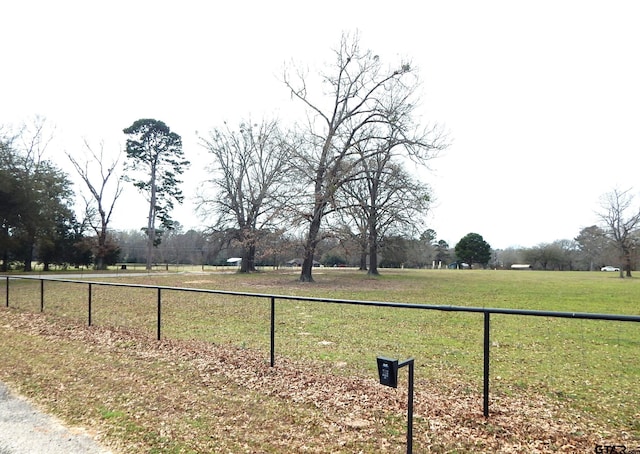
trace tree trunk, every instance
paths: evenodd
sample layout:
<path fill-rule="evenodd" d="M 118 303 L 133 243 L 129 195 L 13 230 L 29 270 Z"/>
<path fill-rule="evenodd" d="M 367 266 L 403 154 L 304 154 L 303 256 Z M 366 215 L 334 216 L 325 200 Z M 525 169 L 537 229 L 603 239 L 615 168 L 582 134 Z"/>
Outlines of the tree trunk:
<path fill-rule="evenodd" d="M 300 279 L 301 282 L 313 282 L 312 272 L 315 249 L 317 245 L 321 222 L 325 204 L 317 202 L 314 211 L 314 216 L 310 223 L 308 235 L 304 247 L 304 253 Z"/>
<path fill-rule="evenodd" d="M 313 251 L 309 257 L 307 252 L 305 252 L 305 256 L 303 260 L 301 273 L 300 278 L 300 282 L 314 282 L 312 275 L 313 261 Z"/>
<path fill-rule="evenodd" d="M 104 222 L 103 222 L 101 231 L 98 237 L 97 253 L 96 254 L 94 264 L 94 270 L 105 270 L 106 268 L 105 260 L 106 250 L 106 226 Z"/>
<path fill-rule="evenodd" d="M 631 254 L 627 252 L 625 264 L 626 277 L 632 277 L 631 268 L 632 267 L 631 262 Z"/>
<path fill-rule="evenodd" d="M 300 278 L 300 282 L 313 282 L 312 272 L 315 249 L 317 242 L 317 237 L 319 230 L 319 225 L 320 221 L 318 219 L 317 226 L 315 224 L 315 220 L 311 225 L 309 235 L 305 244 L 303 260 Z"/>
<path fill-rule="evenodd" d="M 241 252 L 241 259 L 239 272 L 242 273 L 247 273 L 250 271 L 249 262 L 250 258 L 249 257 L 249 251 L 247 247 L 243 246 Z"/>
<path fill-rule="evenodd" d="M 104 245 L 99 245 L 97 249 L 97 253 L 94 260 L 94 269 L 97 270 L 104 270 L 106 269 L 105 258 L 104 260 L 105 250 Z"/>
<path fill-rule="evenodd" d="M 361 251 L 360 256 L 360 265 L 359 270 L 362 271 L 367 271 L 367 252 L 365 251 Z"/>
<path fill-rule="evenodd" d="M 96 270 L 105 270 L 104 261 L 99 251 L 95 256 L 94 259 L 93 269 Z"/>
<path fill-rule="evenodd" d="M 241 273 L 248 273 L 255 272 L 255 256 L 256 250 L 254 229 L 245 226 L 240 229 L 238 240 L 242 247 L 241 252 L 241 257 L 242 259 L 239 271 Z"/>
<path fill-rule="evenodd" d="M 377 219 L 377 212 L 375 208 L 376 207 L 372 207 L 370 212 L 368 221 L 369 225 L 369 261 L 370 259 L 368 274 L 375 276 L 379 275 L 378 266 L 378 248 Z"/>
<path fill-rule="evenodd" d="M 29 272 L 33 270 L 32 268 L 33 254 L 33 243 L 31 243 L 26 247 L 24 265 L 24 270 L 25 272 Z"/>
<path fill-rule="evenodd" d="M 256 272 L 255 261 L 256 248 L 255 244 L 251 244 L 249 247 L 248 262 L 248 268 L 250 272 Z"/>
<path fill-rule="evenodd" d="M 155 234 L 155 230 L 153 226 L 147 229 L 148 233 L 147 245 L 146 270 L 152 270 L 153 254 L 153 245 Z"/>
<path fill-rule="evenodd" d="M 148 214 L 147 231 L 148 236 L 147 243 L 147 248 L 146 271 L 152 270 L 153 251 L 155 239 L 156 193 L 156 170 L 153 166 L 151 174 L 151 192 L 149 212 Z"/>
<path fill-rule="evenodd" d="M 106 268 L 106 266 L 104 262 L 104 258 L 100 255 L 96 255 L 94 265 L 94 269 L 97 270 L 105 270 Z"/>
<path fill-rule="evenodd" d="M 632 277 L 631 272 L 631 257 L 630 250 L 626 246 L 622 245 L 620 248 L 621 253 L 620 260 L 620 270 L 619 277 L 622 278 L 628 277 Z"/>
<path fill-rule="evenodd" d="M 239 272 L 242 273 L 250 273 L 256 271 L 255 264 L 255 255 L 256 249 L 255 245 L 242 246 L 241 257 L 242 259 Z"/>
<path fill-rule="evenodd" d="M 377 249 L 377 242 L 373 241 L 370 245 L 370 250 L 369 254 L 370 258 L 369 269 L 367 274 L 376 276 L 379 275 L 378 266 L 378 262 L 377 258 L 378 254 Z"/>

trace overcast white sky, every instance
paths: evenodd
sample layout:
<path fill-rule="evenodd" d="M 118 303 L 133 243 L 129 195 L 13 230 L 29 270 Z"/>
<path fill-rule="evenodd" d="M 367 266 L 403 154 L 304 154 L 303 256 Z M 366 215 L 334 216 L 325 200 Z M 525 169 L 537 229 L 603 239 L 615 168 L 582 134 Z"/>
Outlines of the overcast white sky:
<path fill-rule="evenodd" d="M 384 61 L 406 56 L 419 68 L 423 83 L 421 114 L 424 120 L 444 125 L 454 143 L 422 176 L 432 187 L 438 200 L 428 226 L 452 246 L 469 231 L 481 234 L 493 247 L 526 246 L 575 237 L 581 228 L 595 223 L 600 196 L 615 188 L 640 190 L 638 174 L 640 162 L 640 2 L 632 0 L 436 1 L 253 1 L 245 2 L 114 0 L 108 2 L 25 0 L 1 3 L 0 124 L 17 124 L 37 114 L 56 124 L 58 141 L 52 159 L 66 167 L 63 151 L 80 152 L 83 137 L 96 144 L 102 139 L 114 154 L 125 145 L 122 130 L 141 117 L 161 119 L 183 137 L 185 154 L 195 164 L 184 190 L 188 201 L 174 216 L 188 227 L 200 225 L 189 202 L 201 177 L 206 154 L 197 144 L 196 131 L 202 134 L 226 120 L 235 125 L 242 117 L 288 116 L 292 102 L 279 78 L 285 64 L 293 61 L 314 69 L 327 62 L 343 31 L 359 31 L 362 47 L 374 50 Z M 140 228 L 145 222 L 142 196 L 132 191 L 121 202 L 112 226 L 118 228 Z"/>

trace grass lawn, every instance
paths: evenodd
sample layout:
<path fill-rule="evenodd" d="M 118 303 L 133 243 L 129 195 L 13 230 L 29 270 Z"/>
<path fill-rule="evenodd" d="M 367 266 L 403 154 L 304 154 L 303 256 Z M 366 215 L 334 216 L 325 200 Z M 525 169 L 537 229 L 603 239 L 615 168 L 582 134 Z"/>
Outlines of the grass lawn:
<path fill-rule="evenodd" d="M 640 399 L 638 395 L 640 324 L 501 315 L 491 316 L 491 417 L 482 419 L 482 314 L 368 307 L 297 301 L 276 300 L 276 369 L 269 368 L 269 299 L 163 291 L 163 342 L 155 342 L 157 291 L 93 285 L 93 327 L 87 329 L 87 285 L 45 282 L 45 314 L 40 316 L 40 282 L 10 281 L 10 309 L 0 310 L 0 335 L 13 348 L 0 352 L 2 380 L 73 422 L 92 427 L 115 449 L 159 452 L 402 452 L 406 381 L 395 391 L 376 384 L 376 355 L 416 359 L 416 421 L 414 431 L 416 452 L 571 451 L 571 445 L 592 451 L 596 443 L 640 446 Z M 349 269 L 317 269 L 314 284 L 299 283 L 297 270 L 268 271 L 249 275 L 230 273 L 176 273 L 168 275 L 118 277 L 118 282 L 276 294 L 426 304 L 640 315 L 640 279 L 619 279 L 617 273 L 456 270 L 385 270 L 377 279 Z M 215 401 L 215 412 L 206 411 Z"/>

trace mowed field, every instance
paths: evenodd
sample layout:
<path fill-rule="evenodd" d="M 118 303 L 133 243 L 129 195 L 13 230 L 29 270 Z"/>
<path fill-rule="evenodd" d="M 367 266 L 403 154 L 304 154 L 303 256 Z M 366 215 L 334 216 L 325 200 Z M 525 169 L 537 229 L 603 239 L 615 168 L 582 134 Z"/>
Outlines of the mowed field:
<path fill-rule="evenodd" d="M 118 452 L 405 452 L 406 371 L 401 370 L 398 390 L 377 384 L 376 355 L 416 359 L 415 452 L 592 452 L 600 444 L 625 446 L 628 450 L 640 447 L 640 397 L 636 387 L 640 379 L 640 324 L 632 323 L 502 315 L 491 316 L 491 394 L 489 419 L 482 416 L 483 314 L 357 306 L 276 299 L 276 368 L 269 368 L 270 299 L 162 290 L 162 342 L 156 342 L 157 290 L 92 285 L 92 328 L 87 327 L 88 286 L 58 282 L 44 283 L 44 314 L 40 314 L 40 282 L 10 280 L 10 308 L 0 310 L 0 333 L 5 347 L 0 354 L 0 379 L 73 424 L 88 427 Z M 328 298 L 425 304 L 639 315 L 640 311 L 640 278 L 620 279 L 617 273 L 502 271 L 476 270 L 385 270 L 375 279 L 350 269 L 316 269 L 313 284 L 299 283 L 297 269 L 241 275 L 231 272 L 187 272 L 153 276 L 119 275 L 115 282 Z"/>

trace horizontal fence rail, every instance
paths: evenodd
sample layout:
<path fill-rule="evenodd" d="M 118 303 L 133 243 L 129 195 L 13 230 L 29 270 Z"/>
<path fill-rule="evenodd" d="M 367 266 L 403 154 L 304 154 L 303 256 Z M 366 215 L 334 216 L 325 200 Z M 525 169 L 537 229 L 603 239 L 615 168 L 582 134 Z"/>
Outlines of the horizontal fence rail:
<path fill-rule="evenodd" d="M 436 305 L 375 301 L 352 300 L 328 298 L 256 293 L 220 290 L 124 283 L 78 280 L 50 277 L 45 278 L 33 276 L 6 276 L 6 307 L 10 307 L 10 280 L 35 280 L 40 282 L 40 311 L 44 312 L 44 281 L 88 285 L 88 325 L 92 326 L 92 286 L 102 286 L 121 287 L 156 290 L 157 294 L 157 340 L 161 340 L 162 318 L 162 290 L 172 291 L 236 296 L 270 300 L 270 367 L 275 366 L 275 300 L 300 301 L 361 306 L 383 307 L 401 309 L 475 313 L 483 314 L 483 413 L 485 417 L 489 416 L 490 349 L 490 318 L 491 314 L 498 314 L 520 316 L 545 317 L 626 322 L 640 322 L 640 315 L 605 314 L 581 312 L 569 312 L 481 307 L 470 307 L 446 305 Z"/>

